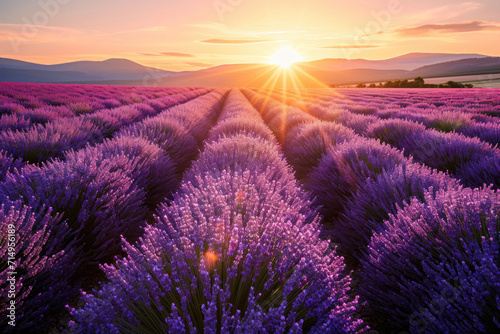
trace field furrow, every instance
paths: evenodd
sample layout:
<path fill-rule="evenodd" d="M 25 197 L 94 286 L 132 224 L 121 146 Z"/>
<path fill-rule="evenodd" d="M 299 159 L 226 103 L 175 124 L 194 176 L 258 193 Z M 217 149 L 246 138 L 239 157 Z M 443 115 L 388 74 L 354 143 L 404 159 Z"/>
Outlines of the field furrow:
<path fill-rule="evenodd" d="M 0 86 L 0 226 L 5 232 L 0 245 L 0 313 L 8 312 L 8 295 L 13 295 L 17 314 L 16 330 L 28 333 L 367 333 L 371 328 L 381 333 L 496 333 L 500 327 L 500 192 L 500 92 L 475 90 L 391 89 L 240 89 L 18 84 Z M 2 317 L 0 331 L 12 330 Z M 14 268 L 22 279 L 10 283 Z"/>

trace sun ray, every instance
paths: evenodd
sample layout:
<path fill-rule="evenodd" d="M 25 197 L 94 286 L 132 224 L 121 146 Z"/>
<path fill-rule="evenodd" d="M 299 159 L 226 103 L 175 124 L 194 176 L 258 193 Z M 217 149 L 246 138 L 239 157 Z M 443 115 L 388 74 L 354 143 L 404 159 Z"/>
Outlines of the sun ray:
<path fill-rule="evenodd" d="M 299 72 L 303 75 L 319 85 L 322 88 L 330 88 L 328 85 L 321 81 L 316 78 L 300 68 L 300 67 L 296 66 L 298 67 L 294 67 L 295 70 Z"/>

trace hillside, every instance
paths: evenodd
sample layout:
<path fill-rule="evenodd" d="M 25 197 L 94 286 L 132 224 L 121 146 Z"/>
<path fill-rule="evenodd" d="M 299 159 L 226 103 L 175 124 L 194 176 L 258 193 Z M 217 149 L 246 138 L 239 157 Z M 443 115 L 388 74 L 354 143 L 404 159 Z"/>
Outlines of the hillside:
<path fill-rule="evenodd" d="M 236 64 L 222 65 L 211 68 L 188 72 L 173 72 L 147 67 L 126 59 L 110 59 L 103 61 L 82 61 L 52 65 L 44 65 L 4 58 L 0 58 L 0 81 L 9 82 L 112 84 L 125 85 L 203 86 L 212 87 L 270 87 L 277 84 L 292 87 L 321 87 L 325 85 L 343 85 L 361 82 L 376 82 L 400 79 L 411 79 L 419 75 L 425 78 L 451 76 L 500 73 L 500 57 L 491 57 L 475 54 L 411 53 L 386 60 L 344 59 L 326 59 L 309 62 L 298 63 L 292 66 L 298 71 L 287 72 L 274 65 L 260 64 Z"/>

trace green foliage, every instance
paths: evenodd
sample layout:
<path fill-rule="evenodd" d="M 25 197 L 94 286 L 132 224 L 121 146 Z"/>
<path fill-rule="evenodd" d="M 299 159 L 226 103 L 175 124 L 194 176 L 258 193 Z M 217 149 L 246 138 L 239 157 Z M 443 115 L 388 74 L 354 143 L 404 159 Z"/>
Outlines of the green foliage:
<path fill-rule="evenodd" d="M 449 81 L 443 84 L 426 84 L 424 80 L 421 76 L 417 76 L 413 81 L 404 80 L 400 80 L 388 81 L 384 83 L 379 83 L 378 87 L 374 82 L 368 86 L 369 88 L 377 88 L 375 87 L 384 88 L 473 88 L 473 84 L 463 84 L 459 82 Z M 367 85 L 363 83 L 356 84 L 356 88 L 366 88 Z"/>

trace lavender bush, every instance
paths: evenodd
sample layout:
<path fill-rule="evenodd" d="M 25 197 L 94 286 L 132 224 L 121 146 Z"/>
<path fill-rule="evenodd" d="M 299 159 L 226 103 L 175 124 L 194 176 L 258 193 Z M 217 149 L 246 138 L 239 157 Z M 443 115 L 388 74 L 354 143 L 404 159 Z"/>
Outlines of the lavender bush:
<path fill-rule="evenodd" d="M 473 123 L 466 127 L 458 131 L 460 133 L 466 136 L 471 137 L 476 137 L 482 140 L 498 147 L 500 144 L 500 123 L 487 122 L 489 123 Z"/>
<path fill-rule="evenodd" d="M 21 332 L 28 333 L 36 333 L 45 329 L 59 312 L 63 311 L 65 301 L 76 296 L 78 292 L 78 285 L 67 279 L 67 271 L 74 270 L 78 262 L 74 256 L 74 249 L 62 250 L 58 244 L 60 240 L 68 237 L 69 228 L 57 215 L 51 216 L 50 211 L 44 215 L 36 215 L 29 207 L 22 205 L 20 201 L 3 203 L 0 207 L 0 228 L 2 235 L 0 246 L 0 312 L 2 316 L 0 323 L 0 331 L 7 333 Z M 15 317 L 10 317 L 11 300 L 15 302 Z M 14 319 L 15 326 L 8 325 Z"/>
<path fill-rule="evenodd" d="M 25 107 L 17 103 L 11 102 L 7 102 L 0 104 L 0 114 L 18 114 L 23 112 L 24 110 L 25 112 Z"/>
<path fill-rule="evenodd" d="M 263 124 L 262 119 L 258 111 L 251 105 L 247 99 L 239 89 L 232 89 L 229 93 L 224 103 L 223 110 L 222 110 L 218 119 L 218 124 L 220 124 L 227 120 L 233 120 L 237 119 L 242 120 L 253 120 L 257 122 Z"/>
<path fill-rule="evenodd" d="M 44 123 L 58 119 L 66 117 L 71 117 L 75 116 L 71 110 L 64 106 L 44 106 L 39 108 L 31 109 L 27 109 L 19 114 L 31 120 L 32 123 Z"/>
<path fill-rule="evenodd" d="M 29 128 L 32 124 L 31 120 L 28 119 L 18 114 L 6 114 L 0 116 L 0 131 L 2 132 L 9 129 L 13 131 L 18 130 L 23 130 Z"/>
<path fill-rule="evenodd" d="M 131 160 L 127 155 L 111 156 L 107 158 L 103 156 L 95 156 L 93 150 L 86 150 L 72 163 L 54 161 L 41 167 L 28 165 L 20 171 L 7 175 L 5 182 L 0 183 L 0 202 L 19 200 L 32 208 L 34 212 L 43 214 L 50 206 L 65 219 L 72 232 L 71 238 L 59 241 L 64 248 L 76 239 L 78 247 L 83 248 L 80 254 L 83 263 L 95 266 L 99 263 L 112 260 L 114 255 L 120 252 L 121 246 L 119 235 L 136 238 L 148 209 L 144 206 L 145 194 L 127 174 L 131 169 Z M 82 265 L 76 273 L 68 273 L 69 275 L 84 276 L 91 275 L 91 267 L 87 268 Z"/>
<path fill-rule="evenodd" d="M 498 278 L 500 274 L 499 242 L 500 200 L 499 194 L 487 189 L 474 190 L 465 188 L 449 191 L 440 191 L 435 194 L 431 192 L 426 194 L 425 204 L 415 198 L 409 205 L 385 222 L 381 232 L 375 234 L 368 248 L 368 256 L 363 261 L 361 292 L 376 316 L 387 320 L 393 329 L 408 329 L 413 333 L 439 333 L 443 332 L 464 333 L 478 332 L 487 333 L 497 332 L 500 328 L 500 311 Z"/>
<path fill-rule="evenodd" d="M 462 165 L 460 169 L 457 172 L 456 176 L 464 185 L 471 186 L 476 186 L 485 184 L 490 185 L 495 189 L 500 189 L 500 156 L 495 156 L 491 157 L 485 156 L 487 157 L 482 157 Z"/>
<path fill-rule="evenodd" d="M 82 148 L 90 141 L 98 141 L 102 138 L 102 134 L 98 128 L 91 122 L 82 118 L 64 118 L 53 123 L 48 123 L 44 125 L 38 124 L 25 131 L 13 131 L 9 129 L 0 133 L 0 148 L 8 152 L 17 158 L 21 158 L 25 161 L 32 163 L 37 163 L 46 161 L 52 158 L 63 157 L 65 151 L 71 148 L 76 149 Z"/>
<path fill-rule="evenodd" d="M 348 199 L 345 205 L 346 210 L 341 215 L 335 223 L 335 240 L 340 242 L 343 253 L 359 260 L 363 255 L 373 233 L 379 231 L 384 221 L 389 219 L 390 215 L 396 215 L 399 209 L 414 200 L 425 201 L 425 196 L 428 192 L 432 194 L 441 190 L 458 190 L 458 182 L 453 178 L 445 174 L 415 163 L 404 163 L 397 166 L 391 171 L 384 171 L 380 174 L 370 179 L 358 190 L 354 196 Z"/>
<path fill-rule="evenodd" d="M 284 160 L 278 147 L 273 141 L 269 142 L 261 138 L 256 138 L 243 135 L 239 135 L 231 137 L 222 138 L 217 141 L 206 144 L 203 155 L 195 162 L 192 169 L 185 173 L 185 180 L 194 180 L 198 175 L 206 173 L 217 173 L 229 167 L 243 170 L 247 169 L 249 165 L 253 166 L 254 170 L 259 166 L 259 171 L 272 170 L 274 175 L 273 180 L 280 179 L 290 174 L 290 169 Z"/>
<path fill-rule="evenodd" d="M 433 130 L 426 130 L 424 126 L 406 121 L 396 120 L 397 121 L 390 120 L 378 123 L 372 126 L 369 131 L 369 135 L 392 145 L 402 150 L 408 155 L 412 155 L 417 161 L 422 162 L 430 167 L 443 171 L 448 171 L 453 174 L 457 173 L 466 164 L 473 161 L 500 156 L 500 152 L 489 145 L 476 138 L 469 138 L 461 135 L 450 133 L 443 133 Z M 474 184 L 465 184 L 474 187 L 482 186 L 483 182 L 474 182 Z"/>
<path fill-rule="evenodd" d="M 168 118 L 173 118 L 181 122 L 195 139 L 200 146 L 207 136 L 210 130 L 216 122 L 221 110 L 222 105 L 227 95 L 228 91 L 224 89 L 220 89 L 186 103 L 173 108 L 166 116 Z"/>
<path fill-rule="evenodd" d="M 176 166 L 172 160 L 161 148 L 141 137 L 123 136 L 117 137 L 119 138 L 104 141 L 102 144 L 95 147 L 88 147 L 79 151 L 70 151 L 66 156 L 66 162 L 71 166 L 77 166 L 83 164 L 91 164 L 95 161 L 100 161 L 109 160 L 114 161 L 114 170 L 122 170 L 126 176 L 130 178 L 137 187 L 145 191 L 145 204 L 152 210 L 178 187 L 178 180 L 175 171 Z"/>
<path fill-rule="evenodd" d="M 198 148 L 196 140 L 194 138 L 183 125 L 173 118 L 164 118 L 160 115 L 157 117 L 151 118 L 123 129 L 116 135 L 117 139 L 123 136 L 132 136 L 144 138 L 157 145 L 170 156 L 172 160 L 176 165 L 176 172 L 179 174 L 188 168 L 190 163 L 198 155 Z"/>
<path fill-rule="evenodd" d="M 23 162 L 19 159 L 15 159 L 7 153 L 1 150 L 0 151 L 0 182 L 4 182 L 6 174 L 9 172 L 14 172 L 14 170 L 19 169 L 23 166 Z"/>
<path fill-rule="evenodd" d="M 109 281 L 102 289 L 84 297 L 86 305 L 83 309 L 73 311 L 76 321 L 75 328 L 83 332 L 109 332 L 130 331 L 138 333 L 157 332 L 264 332 L 271 333 L 287 331 L 333 333 L 352 332 L 360 328 L 362 322 L 353 320 L 356 301 L 351 301 L 347 295 L 349 279 L 343 272 L 343 260 L 329 250 L 328 243 L 319 239 L 318 221 L 307 223 L 299 208 L 304 203 L 296 199 L 294 205 L 285 204 L 279 191 L 275 190 L 280 181 L 271 181 L 273 170 L 254 175 L 251 164 L 242 172 L 226 168 L 215 177 L 209 174 L 198 174 L 196 186 L 189 181 L 184 183 L 171 206 L 163 206 L 155 226 L 147 227 L 145 235 L 137 246 L 126 245 L 128 256 L 116 264 L 104 266 Z"/>
<path fill-rule="evenodd" d="M 219 122 L 210 132 L 208 138 L 209 141 L 216 141 L 223 137 L 229 137 L 241 135 L 256 137 L 262 138 L 267 141 L 276 141 L 275 137 L 269 128 L 262 123 L 252 119 L 228 119 L 222 122 Z"/>
<path fill-rule="evenodd" d="M 355 193 L 368 178 L 373 178 L 385 171 L 391 172 L 397 165 L 407 161 L 402 152 L 374 140 L 357 137 L 357 138 L 334 147 L 330 147 L 318 165 L 309 175 L 305 181 L 306 188 L 311 191 L 312 195 L 316 198 L 316 203 L 322 207 L 321 211 L 325 219 L 329 220 L 338 216 L 341 211 L 345 208 L 345 203 L 348 198 L 352 197 Z"/>
<path fill-rule="evenodd" d="M 296 172 L 296 177 L 300 179 L 304 178 L 318 165 L 322 158 L 327 152 L 328 148 L 355 138 L 355 135 L 353 131 L 343 126 L 336 123 L 318 122 L 298 126 L 296 136 L 290 136 L 290 140 L 284 144 L 284 150 L 287 160 L 293 167 Z"/>
<path fill-rule="evenodd" d="M 283 143 L 287 141 L 291 132 L 294 127 L 301 126 L 304 124 L 313 123 L 317 120 L 316 119 L 300 110 L 296 108 L 284 106 L 283 105 L 269 110 L 268 113 L 275 116 L 269 117 L 269 121 L 266 121 L 268 125 L 273 132 L 280 143 Z"/>

